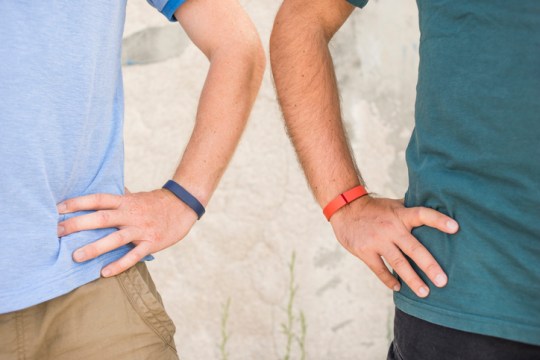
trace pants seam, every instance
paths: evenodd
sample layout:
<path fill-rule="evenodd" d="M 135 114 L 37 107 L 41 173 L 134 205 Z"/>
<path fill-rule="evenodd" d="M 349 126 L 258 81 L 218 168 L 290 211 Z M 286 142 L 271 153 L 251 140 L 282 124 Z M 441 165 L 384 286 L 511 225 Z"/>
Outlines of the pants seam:
<path fill-rule="evenodd" d="M 17 345 L 17 356 L 19 360 L 26 360 L 25 347 L 26 342 L 25 339 L 24 323 L 23 316 L 23 311 L 18 311 L 14 314 L 15 316 L 16 327 Z"/>

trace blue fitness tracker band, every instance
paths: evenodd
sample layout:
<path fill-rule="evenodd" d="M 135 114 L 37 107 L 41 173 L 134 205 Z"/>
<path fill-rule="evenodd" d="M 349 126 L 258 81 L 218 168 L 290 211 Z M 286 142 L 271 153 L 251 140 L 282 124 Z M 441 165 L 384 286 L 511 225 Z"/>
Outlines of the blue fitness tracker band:
<path fill-rule="evenodd" d="M 184 188 L 173 180 L 170 180 L 162 187 L 170 191 L 179 199 L 192 209 L 197 215 L 199 220 L 205 212 L 204 206 L 192 195 Z"/>

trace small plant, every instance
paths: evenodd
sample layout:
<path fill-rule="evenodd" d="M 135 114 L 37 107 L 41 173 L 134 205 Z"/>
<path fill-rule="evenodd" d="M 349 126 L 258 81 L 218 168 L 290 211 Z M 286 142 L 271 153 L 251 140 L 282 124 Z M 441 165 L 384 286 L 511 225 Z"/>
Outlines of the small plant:
<path fill-rule="evenodd" d="M 282 331 L 286 338 L 286 343 L 285 354 L 282 360 L 291 360 L 291 357 L 293 342 L 297 343 L 300 353 L 300 359 L 305 360 L 306 356 L 305 341 L 306 340 L 307 326 L 306 320 L 303 311 L 298 311 L 298 316 L 295 315 L 295 309 L 294 304 L 298 289 L 298 286 L 295 282 L 295 271 L 296 255 L 293 251 L 289 265 L 289 293 L 287 306 L 286 308 L 287 318 L 286 322 L 281 324 Z M 295 325 L 298 321 L 300 327 L 299 332 L 301 333 L 297 334 Z"/>
<path fill-rule="evenodd" d="M 299 346 L 301 354 L 300 358 L 301 360 L 305 360 L 306 357 L 305 342 L 307 330 L 307 325 L 304 313 L 303 311 L 300 311 L 299 319 L 301 328 L 301 332 L 299 337 L 296 337 L 297 342 Z"/>
<path fill-rule="evenodd" d="M 292 360 L 293 348 L 296 343 L 299 355 L 299 360 L 306 360 L 306 345 L 307 323 L 304 311 L 295 309 L 295 302 L 298 289 L 295 277 L 295 272 L 296 256 L 294 251 L 288 264 L 289 272 L 288 295 L 287 305 L 284 309 L 287 315 L 286 321 L 281 324 L 282 333 L 286 336 L 285 356 L 281 360 Z M 221 360 L 229 360 L 229 353 L 227 349 L 228 343 L 231 336 L 227 327 L 230 313 L 231 298 L 228 298 L 225 304 L 222 305 L 221 324 L 221 341 L 219 345 L 220 357 Z"/>
<path fill-rule="evenodd" d="M 228 356 L 229 354 L 227 350 L 227 345 L 230 338 L 230 335 L 227 328 L 228 321 L 231 301 L 231 298 L 228 298 L 226 304 L 222 305 L 221 328 L 221 337 L 220 350 L 221 360 L 228 360 Z"/>

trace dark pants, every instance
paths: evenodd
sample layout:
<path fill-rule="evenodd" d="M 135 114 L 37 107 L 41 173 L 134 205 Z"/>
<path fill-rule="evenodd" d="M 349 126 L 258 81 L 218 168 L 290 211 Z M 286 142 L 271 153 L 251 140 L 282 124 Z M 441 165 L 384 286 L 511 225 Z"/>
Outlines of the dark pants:
<path fill-rule="evenodd" d="M 387 360 L 540 360 L 540 347 L 488 336 L 470 333 L 436 325 L 414 317 L 396 309 L 394 325 L 394 340 L 390 347 Z"/>

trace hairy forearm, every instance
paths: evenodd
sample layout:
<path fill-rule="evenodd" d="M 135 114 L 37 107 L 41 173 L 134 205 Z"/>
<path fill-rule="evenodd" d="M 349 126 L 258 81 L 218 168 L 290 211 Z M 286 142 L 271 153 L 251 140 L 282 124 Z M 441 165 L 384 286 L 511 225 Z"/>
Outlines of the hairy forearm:
<path fill-rule="evenodd" d="M 235 51 L 215 51 L 210 58 L 210 68 L 200 97 L 195 126 L 193 132 L 174 176 L 175 180 L 184 186 L 206 206 L 230 160 L 238 143 L 244 129 L 261 82 L 264 65 L 264 55 L 258 42 L 251 45 L 242 45 Z"/>
<path fill-rule="evenodd" d="M 287 128 L 309 183 L 319 204 L 323 206 L 337 195 L 362 182 L 356 169 L 352 155 L 347 142 L 341 118 L 339 95 L 331 56 L 328 49 L 329 33 L 321 26 L 311 21 L 290 21 L 288 16 L 279 14 L 273 32 L 271 42 L 271 64 L 280 104 L 282 108 Z"/>

